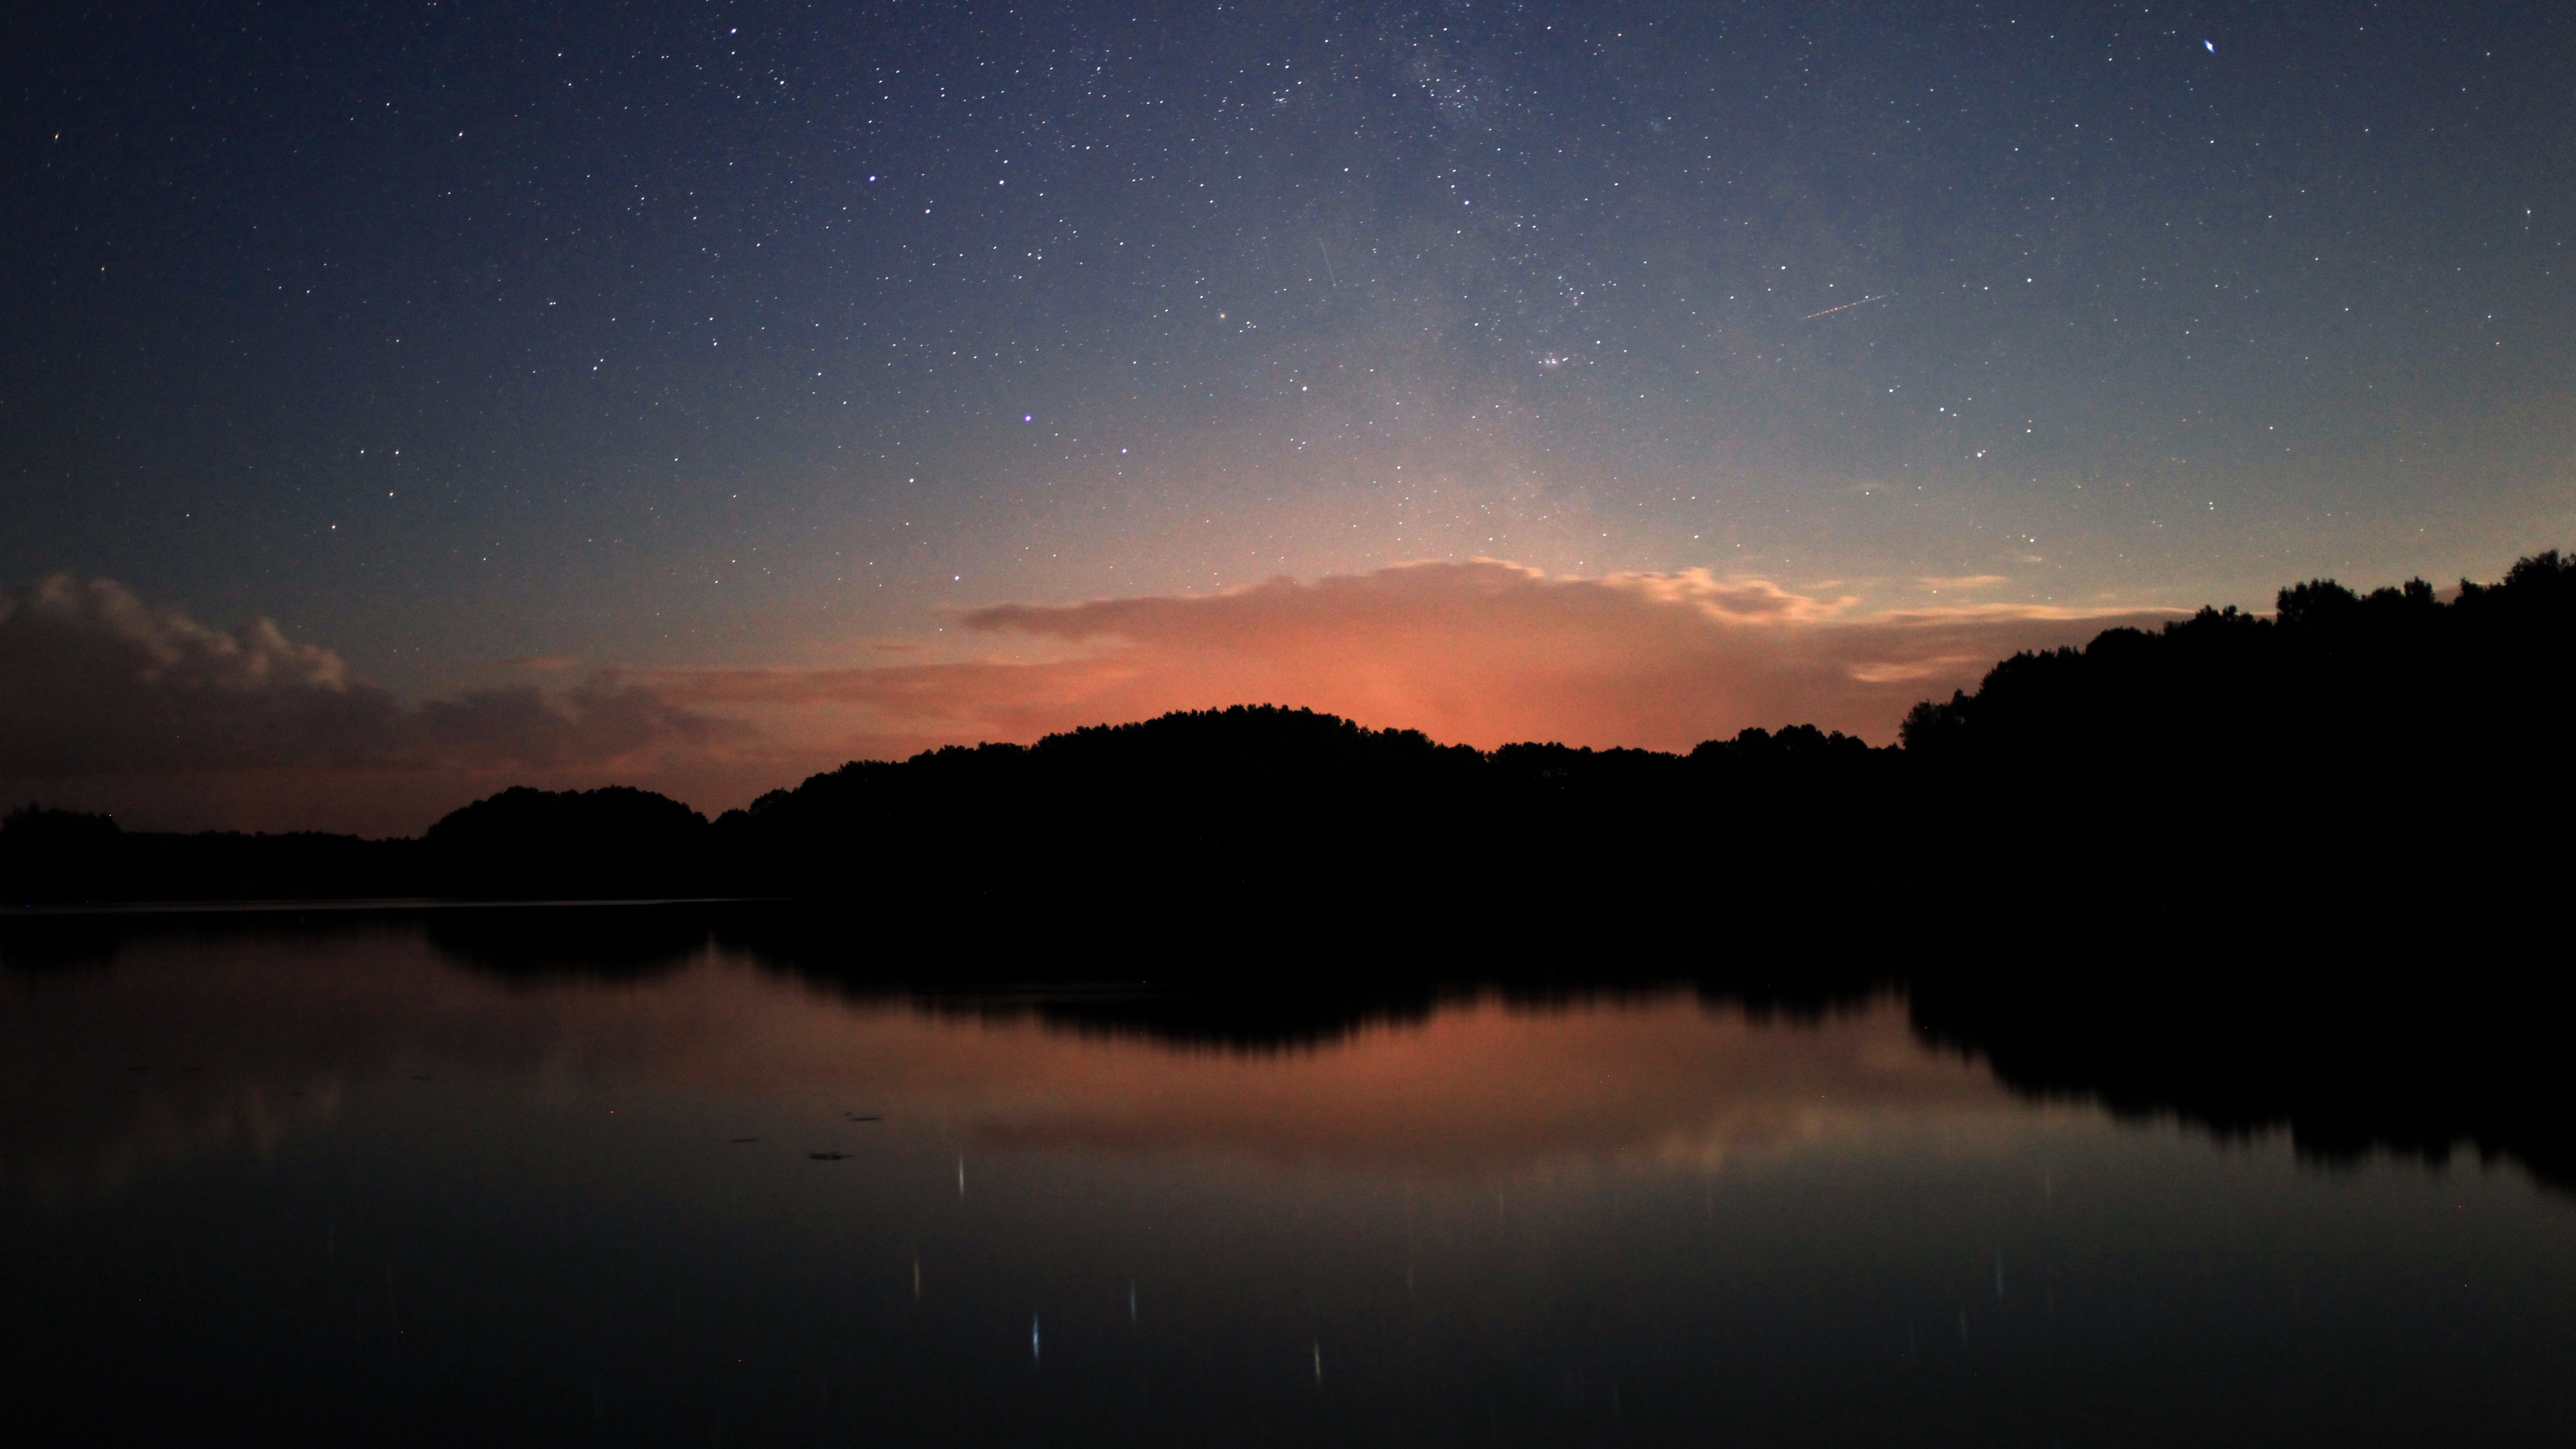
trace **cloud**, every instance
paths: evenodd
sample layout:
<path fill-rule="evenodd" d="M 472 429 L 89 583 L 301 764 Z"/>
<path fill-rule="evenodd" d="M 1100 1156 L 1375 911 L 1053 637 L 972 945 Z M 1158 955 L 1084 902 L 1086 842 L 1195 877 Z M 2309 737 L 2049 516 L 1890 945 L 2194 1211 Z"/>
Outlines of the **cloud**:
<path fill-rule="evenodd" d="M 352 675 L 339 655 L 259 620 L 225 632 L 144 603 L 118 583 L 57 576 L 0 596 L 0 792 L 114 812 L 141 828 L 319 828 L 411 834 L 469 799 L 515 782 L 566 789 L 615 782 L 665 791 L 712 813 L 851 758 L 899 758 L 940 744 L 1033 740 L 1052 731 L 1238 703 L 1296 704 L 1484 748 L 1524 740 L 1679 750 L 1748 727 L 1811 723 L 1886 743 L 1912 702 L 1973 684 L 1994 661 L 2017 650 L 2081 642 L 2112 623 L 2158 623 L 2169 610 L 2110 615 L 2000 604 L 1865 614 L 1852 597 L 1697 571 L 1581 578 L 1486 560 L 1414 564 L 1305 581 L 1282 578 L 1226 592 L 994 606 L 962 612 L 959 632 L 991 652 L 966 661 L 854 642 L 852 668 L 579 669 L 559 656 L 512 661 L 521 682 L 413 704 Z"/>
<path fill-rule="evenodd" d="M 479 690 L 410 707 L 386 689 L 351 678 L 343 660 L 329 649 L 288 639 L 271 620 L 259 619 L 224 633 L 173 610 L 150 608 L 119 583 L 57 575 L 0 596 L 0 779 L 67 779 L 91 776 L 287 770 L 299 772 L 578 767 L 619 764 L 660 748 L 699 753 L 744 738 L 747 726 L 677 706 L 609 672 L 555 690 L 524 686 Z"/>
<path fill-rule="evenodd" d="M 1305 582 L 1283 578 L 1211 595 L 1134 597 L 1058 605 L 1008 604 L 964 612 L 966 630 L 1049 657 L 814 670 L 710 671 L 651 675 L 664 696 L 698 705 L 807 710 L 841 722 L 851 753 L 897 754 L 947 741 L 1022 740 L 1084 724 L 1149 717 L 1168 710 L 1263 702 L 1311 706 L 1377 726 L 1418 727 L 1439 740 L 1489 747 L 1523 739 L 1678 749 L 1746 727 L 1811 722 L 1886 743 L 1914 700 L 1971 685 L 1998 659 L 2019 650 L 2082 642 L 2112 624 L 2161 622 L 2171 610 L 2109 614 L 2005 604 L 1860 615 L 1852 597 L 1812 598 L 1763 579 L 1722 579 L 1703 570 L 1569 579 L 1498 561 L 1414 564 Z"/>

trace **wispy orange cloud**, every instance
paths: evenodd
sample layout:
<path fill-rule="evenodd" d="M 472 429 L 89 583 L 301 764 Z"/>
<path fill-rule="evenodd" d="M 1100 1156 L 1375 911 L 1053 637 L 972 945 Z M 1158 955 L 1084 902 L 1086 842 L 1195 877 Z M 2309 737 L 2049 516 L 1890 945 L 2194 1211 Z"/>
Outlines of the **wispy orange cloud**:
<path fill-rule="evenodd" d="M 1704 571 L 1566 579 L 1496 560 L 1408 565 L 1305 582 L 1282 578 L 1222 593 L 986 607 L 961 615 L 967 629 L 994 641 L 1060 657 L 802 670 L 721 670 L 636 676 L 669 699 L 696 708 L 791 710 L 841 722 L 851 752 L 891 755 L 950 741 L 1024 740 L 1079 725 L 1239 703 L 1303 704 L 1377 726 L 1416 727 L 1440 740 L 1489 747 L 1520 740 L 1679 749 L 1747 727 L 1809 722 L 1886 743 L 1914 700 L 1973 684 L 1994 661 L 2017 650 L 2081 642 L 2106 626 L 2160 623 L 2171 611 L 2092 612 L 2005 604 L 1861 615 L 1851 597 L 1812 598 L 1763 579 L 1723 579 Z"/>

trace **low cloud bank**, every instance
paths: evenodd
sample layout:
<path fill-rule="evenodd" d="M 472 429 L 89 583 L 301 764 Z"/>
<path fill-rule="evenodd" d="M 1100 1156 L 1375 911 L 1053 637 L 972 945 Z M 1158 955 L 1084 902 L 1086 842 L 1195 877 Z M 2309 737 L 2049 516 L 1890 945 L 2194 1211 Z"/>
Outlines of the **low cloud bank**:
<path fill-rule="evenodd" d="M 995 606 L 963 613 L 961 623 L 996 649 L 1047 657 L 817 669 L 600 670 L 564 686 L 485 689 L 414 705 L 349 674 L 341 657 L 259 620 L 225 633 L 145 603 L 116 582 L 57 576 L 0 596 L 0 790 L 124 813 L 141 827 L 331 828 L 414 833 L 451 806 L 503 784 L 644 784 L 713 811 L 850 757 L 899 757 L 940 744 L 1031 740 L 1055 730 L 1239 703 L 1295 704 L 1482 747 L 1523 740 L 1678 749 L 1746 727 L 1808 722 L 1885 743 L 1912 702 L 1973 684 L 1994 661 L 2017 650 L 2081 642 L 2106 626 L 2160 623 L 2167 611 L 2101 615 L 2016 605 L 1859 616 L 1853 602 L 1705 572 L 1564 579 L 1499 561 L 1417 564 L 1302 582 L 1284 578 L 1224 593 Z"/>
<path fill-rule="evenodd" d="M 0 762 L 6 774 L 39 776 L 269 768 L 374 769 L 520 765 L 540 769 L 617 763 L 659 746 L 698 751 L 731 743 L 746 733 L 740 724 L 673 706 L 652 692 L 602 676 L 558 691 L 525 687 L 479 690 L 410 708 L 383 688 L 349 678 L 344 661 L 327 648 L 289 641 L 272 621 L 261 618 L 227 633 L 209 629 L 175 610 L 154 610 L 114 581 L 55 576 L 0 600 Z"/>
<path fill-rule="evenodd" d="M 54 576 L 0 596 L 0 776 L 14 795 L 124 803 L 161 791 L 172 801 L 207 799 L 237 809 L 253 796 L 292 797 L 248 812 L 254 820 L 190 820 L 188 824 L 324 824 L 373 814 L 349 797 L 364 777 L 470 776 L 508 770 L 554 773 L 717 757 L 753 735 L 741 722 L 690 710 L 606 674 L 558 690 L 523 687 L 478 690 L 412 707 L 381 687 L 350 677 L 343 659 L 327 648 L 291 640 L 265 618 L 226 632 L 206 627 L 176 610 L 151 608 L 118 582 Z M 175 816 L 203 814 L 183 804 Z"/>

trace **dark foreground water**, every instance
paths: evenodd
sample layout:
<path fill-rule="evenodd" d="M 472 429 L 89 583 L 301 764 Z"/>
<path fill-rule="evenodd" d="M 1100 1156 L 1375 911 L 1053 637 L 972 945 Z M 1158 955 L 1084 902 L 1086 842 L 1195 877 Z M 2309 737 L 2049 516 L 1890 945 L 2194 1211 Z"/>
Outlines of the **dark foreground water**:
<path fill-rule="evenodd" d="M 2479 1445 L 2576 1443 L 2576 1205 L 2508 1162 L 2304 1164 L 2281 1134 L 2240 1139 L 2012 1093 L 1979 1061 L 1926 1048 L 1891 996 L 1798 1024 L 1677 990 L 1533 1005 L 1455 994 L 1430 1011 L 1265 1032 L 1257 1019 L 1174 1033 L 1141 988 L 1015 996 L 856 994 L 708 945 L 636 978 L 479 964 L 398 921 L 316 933 L 158 933 L 86 962 L 0 972 L 0 1428 L 11 1443 L 196 1442 L 454 1443 Z"/>

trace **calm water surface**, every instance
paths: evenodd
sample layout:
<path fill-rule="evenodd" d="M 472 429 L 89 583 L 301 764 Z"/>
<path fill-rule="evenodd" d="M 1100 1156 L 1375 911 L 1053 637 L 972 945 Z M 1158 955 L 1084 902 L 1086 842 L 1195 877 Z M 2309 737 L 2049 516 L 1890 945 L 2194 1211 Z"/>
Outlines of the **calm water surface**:
<path fill-rule="evenodd" d="M 2576 1206 L 2510 1166 L 2304 1166 L 2277 1137 L 2236 1142 L 2013 1095 L 1978 1063 L 1925 1049 L 1892 999 L 1801 1025 L 1674 993 L 1533 1008 L 1475 996 L 1283 1048 L 1240 1049 L 1049 1019 L 1008 998 L 860 999 L 713 948 L 641 981 L 492 975 L 441 953 L 415 924 L 296 939 L 242 935 L 129 943 L 110 964 L 0 975 L 0 1306 L 10 1438 L 28 1444 L 244 1427 L 269 1441 L 771 1444 L 2538 1444 L 2576 1441 Z"/>

